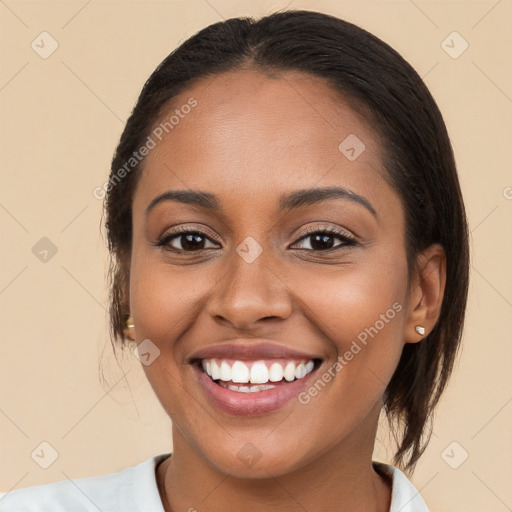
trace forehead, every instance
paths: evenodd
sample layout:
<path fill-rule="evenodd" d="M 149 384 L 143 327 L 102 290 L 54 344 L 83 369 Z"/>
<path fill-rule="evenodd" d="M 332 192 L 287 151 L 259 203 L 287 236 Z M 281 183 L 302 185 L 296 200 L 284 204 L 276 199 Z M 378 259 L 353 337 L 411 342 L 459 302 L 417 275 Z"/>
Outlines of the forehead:
<path fill-rule="evenodd" d="M 134 201 L 147 204 L 155 195 L 172 188 L 222 191 L 227 199 L 243 199 L 249 197 L 271 200 L 274 190 L 278 196 L 284 191 L 317 186 L 341 185 L 358 191 L 370 198 L 385 185 L 378 136 L 357 108 L 321 78 L 296 72 L 283 72 L 270 76 L 254 70 L 239 70 L 200 79 L 175 98 L 154 127 L 167 127 L 159 137 L 152 136 L 157 144 L 146 157 Z M 173 115 L 173 124 L 168 123 Z"/>

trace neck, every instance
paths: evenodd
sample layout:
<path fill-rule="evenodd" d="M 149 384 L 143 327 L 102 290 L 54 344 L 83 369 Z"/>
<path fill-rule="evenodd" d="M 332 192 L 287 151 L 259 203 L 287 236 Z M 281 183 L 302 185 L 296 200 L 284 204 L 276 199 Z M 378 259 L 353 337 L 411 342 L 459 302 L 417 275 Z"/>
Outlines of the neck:
<path fill-rule="evenodd" d="M 373 469 L 372 455 L 377 423 L 376 418 L 370 429 L 359 428 L 312 462 L 292 472 L 282 475 L 255 479 L 241 478 L 221 472 L 192 447 L 173 424 L 173 455 L 158 468 L 162 499 L 166 512 L 174 512 L 180 510 L 206 509 L 211 512 L 240 509 L 249 512 L 256 512 L 261 510 L 287 512 L 302 510 L 335 510 L 341 512 L 357 510 L 363 512 L 389 512 L 391 497 L 390 484 Z"/>

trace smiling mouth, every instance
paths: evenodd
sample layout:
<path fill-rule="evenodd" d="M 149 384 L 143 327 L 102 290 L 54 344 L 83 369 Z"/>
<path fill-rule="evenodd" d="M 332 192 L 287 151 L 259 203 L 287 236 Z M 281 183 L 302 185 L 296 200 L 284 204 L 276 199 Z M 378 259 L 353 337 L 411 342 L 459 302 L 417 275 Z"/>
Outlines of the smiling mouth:
<path fill-rule="evenodd" d="M 257 393 L 276 388 L 304 378 L 316 370 L 321 363 L 322 359 L 306 359 L 296 360 L 290 359 L 240 360 L 220 358 L 209 358 L 194 361 L 200 370 L 210 378 L 213 382 L 221 387 L 240 393 Z"/>

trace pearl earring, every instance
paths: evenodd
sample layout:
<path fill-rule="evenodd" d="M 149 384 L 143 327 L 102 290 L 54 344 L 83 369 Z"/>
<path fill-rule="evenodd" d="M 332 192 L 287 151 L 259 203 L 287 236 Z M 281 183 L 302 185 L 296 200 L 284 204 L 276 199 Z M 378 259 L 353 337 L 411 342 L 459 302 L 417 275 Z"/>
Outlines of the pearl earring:
<path fill-rule="evenodd" d="M 419 325 L 418 324 L 415 328 L 415 331 L 420 335 L 424 335 L 425 333 L 425 328 L 423 326 Z"/>
<path fill-rule="evenodd" d="M 125 337 L 124 341 L 124 345 L 131 349 L 132 348 L 137 345 L 133 338 L 133 333 L 134 323 L 132 318 L 130 314 L 126 320 L 125 324 L 124 333 Z"/>

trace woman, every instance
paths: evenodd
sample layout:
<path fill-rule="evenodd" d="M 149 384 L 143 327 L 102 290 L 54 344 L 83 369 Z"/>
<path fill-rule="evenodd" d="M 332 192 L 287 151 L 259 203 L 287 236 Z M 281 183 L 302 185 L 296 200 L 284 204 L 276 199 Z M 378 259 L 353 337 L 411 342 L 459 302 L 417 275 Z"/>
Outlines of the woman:
<path fill-rule="evenodd" d="M 412 472 L 428 443 L 429 421 L 450 374 L 461 337 L 468 287 L 468 239 L 466 218 L 453 155 L 443 119 L 430 93 L 413 68 L 389 46 L 361 28 L 331 16 L 308 11 L 284 11 L 256 20 L 240 17 L 211 25 L 183 43 L 158 66 L 145 85 L 121 137 L 104 191 L 107 233 L 111 255 L 111 328 L 114 345 L 134 346 L 157 397 L 172 420 L 173 450 L 114 474 L 55 483 L 9 492 L 0 501 L 0 510 L 147 511 L 294 510 L 425 511 L 428 507 L 402 471 Z M 399 439 L 393 466 L 371 460 L 380 412 L 385 412 Z"/>

